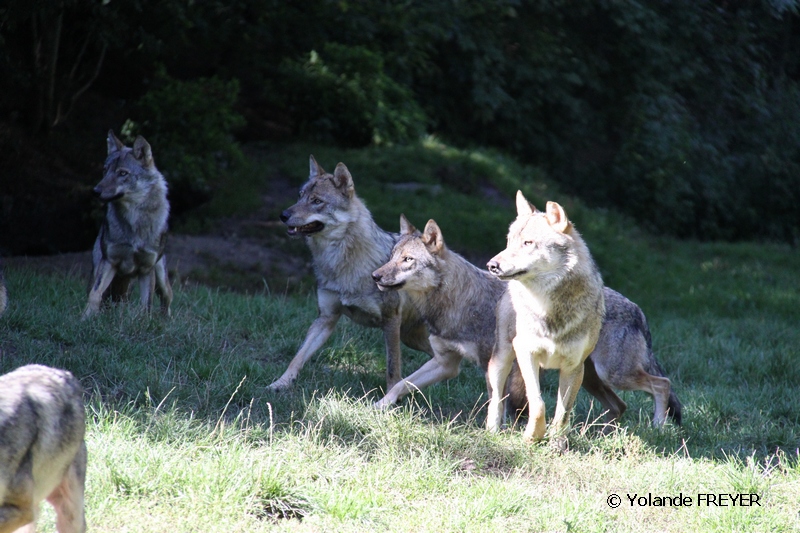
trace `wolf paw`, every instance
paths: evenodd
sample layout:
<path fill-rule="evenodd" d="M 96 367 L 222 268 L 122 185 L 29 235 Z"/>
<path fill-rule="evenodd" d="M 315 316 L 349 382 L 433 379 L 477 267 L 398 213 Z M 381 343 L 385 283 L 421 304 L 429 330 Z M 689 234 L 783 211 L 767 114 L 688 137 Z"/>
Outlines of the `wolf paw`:
<path fill-rule="evenodd" d="M 374 403 L 373 406 L 376 409 L 380 410 L 384 410 L 394 406 L 396 402 L 392 402 L 385 397 L 380 400 Z"/>
<path fill-rule="evenodd" d="M 270 391 L 275 392 L 279 392 L 287 390 L 291 388 L 294 382 L 294 379 L 288 379 L 280 378 L 272 383 L 266 388 Z"/>

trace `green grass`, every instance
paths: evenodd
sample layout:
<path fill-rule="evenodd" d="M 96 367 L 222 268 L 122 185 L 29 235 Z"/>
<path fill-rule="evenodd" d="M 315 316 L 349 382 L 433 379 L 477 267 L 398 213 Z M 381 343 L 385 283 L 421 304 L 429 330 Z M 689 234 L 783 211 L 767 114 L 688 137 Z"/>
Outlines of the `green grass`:
<path fill-rule="evenodd" d="M 269 292 L 245 295 L 212 288 L 176 285 L 172 319 L 143 316 L 134 305 L 114 306 L 88 322 L 78 320 L 85 301 L 85 280 L 6 269 L 10 308 L 0 320 L 0 372 L 34 361 L 69 369 L 81 379 L 87 391 L 89 466 L 86 510 L 91 531 L 405 531 L 727 531 L 788 531 L 800 529 L 800 392 L 798 252 L 778 245 L 681 242 L 642 234 L 614 213 L 590 209 L 557 193 L 558 186 L 538 172 L 491 153 L 460 151 L 432 142 L 420 146 L 340 152 L 311 146 L 269 147 L 260 163 L 264 178 L 280 171 L 303 183 L 310 152 L 329 170 L 341 159 L 352 169 L 357 190 L 387 228 L 402 209 L 417 225 L 436 217 L 451 248 L 480 257 L 503 249 L 505 229 L 515 214 L 511 194 L 521 185 L 541 206 L 551 192 L 576 220 L 609 284 L 640 304 L 649 318 L 656 352 L 684 406 L 684 427 L 650 428 L 653 404 L 644 392 L 620 394 L 629 406 L 618 431 L 603 435 L 596 420 L 602 414 L 585 392 L 579 394 L 567 453 L 559 454 L 546 445 L 524 445 L 518 427 L 495 435 L 483 431 L 486 395 L 483 376 L 467 363 L 458 377 L 414 395 L 392 412 L 371 409 L 383 386 L 384 360 L 381 335 L 342 320 L 331 340 L 304 369 L 294 389 L 282 395 L 264 390 L 283 371 L 316 314 L 313 294 Z M 758 493 L 761 507 L 698 507 L 697 493 Z M 682 508 L 630 506 L 626 494 L 691 497 L 695 505 Z M 449 166 L 500 192 L 495 204 L 474 191 L 458 193 Z M 446 182 L 437 196 L 407 192 L 385 199 L 388 183 L 436 183 Z M 545 376 L 545 398 L 551 418 L 555 403 L 555 375 Z M 408 374 L 425 360 L 422 355 L 406 350 L 403 370 Z M 53 532 L 52 512 L 47 505 L 39 528 Z M 613 510 L 606 502 L 612 493 L 622 497 L 622 506 Z"/>

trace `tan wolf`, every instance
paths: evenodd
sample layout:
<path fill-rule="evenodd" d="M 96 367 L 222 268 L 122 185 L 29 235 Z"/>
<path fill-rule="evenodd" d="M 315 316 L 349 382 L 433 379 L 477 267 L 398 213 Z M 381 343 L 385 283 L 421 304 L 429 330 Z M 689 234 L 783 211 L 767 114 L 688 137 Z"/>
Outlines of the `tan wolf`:
<path fill-rule="evenodd" d="M 655 405 L 653 420 L 653 426 L 662 426 L 668 414 L 678 426 L 682 423 L 682 406 L 671 386 L 670 381 L 653 354 L 651 335 L 645 315 L 638 305 L 612 289 L 604 287 L 605 315 L 597 343 L 584 365 L 583 387 L 599 400 L 606 412 L 606 422 L 610 424 L 618 420 L 627 408 L 625 402 L 611 389 L 624 390 L 642 390 L 653 396 Z M 525 385 L 522 379 L 513 373 L 509 377 L 507 393 L 510 405 L 508 409 L 515 417 L 521 404 L 520 399 L 525 398 Z"/>
<path fill-rule="evenodd" d="M 109 130 L 107 139 L 108 153 L 105 163 L 103 178 L 93 191 L 107 206 L 106 214 L 92 252 L 93 273 L 88 302 L 82 317 L 87 318 L 99 311 L 104 296 L 116 300 L 126 299 L 132 279 L 138 278 L 141 304 L 149 311 L 151 307 L 154 289 L 159 295 L 163 312 L 169 316 L 172 292 L 168 278 L 164 253 L 168 226 L 169 207 L 166 181 L 155 165 L 150 145 L 141 135 L 136 138 L 132 148 L 127 147 Z"/>
<path fill-rule="evenodd" d="M 429 220 L 421 235 L 404 216 L 400 216 L 401 237 L 395 246 L 387 263 L 373 272 L 372 276 L 381 291 L 399 290 L 406 294 L 428 327 L 430 343 L 434 351 L 433 357 L 412 374 L 394 386 L 376 406 L 385 407 L 396 403 L 398 399 L 410 392 L 459 375 L 461 359 L 466 358 L 486 371 L 494 340 L 496 303 L 505 290 L 506 283 L 473 265 L 461 256 L 446 247 L 441 230 L 434 220 Z"/>
<path fill-rule="evenodd" d="M 395 292 L 380 293 L 370 274 L 388 259 L 399 235 L 387 232 L 378 227 L 364 203 L 356 194 L 351 174 L 342 162 L 337 165 L 333 174 L 326 173 L 311 155 L 309 179 L 301 189 L 298 202 L 284 211 L 280 218 L 287 225 L 289 236 L 302 236 L 311 250 L 317 284 L 318 316 L 309 328 L 304 341 L 283 375 L 268 386 L 272 390 L 280 390 L 291 386 L 306 362 L 327 340 L 343 314 L 361 326 L 381 328 L 384 334 L 387 360 L 387 391 L 401 379 L 401 341 L 410 347 L 432 355 L 433 351 L 428 341 L 427 329 L 412 305 L 408 303 L 406 296 Z"/>
<path fill-rule="evenodd" d="M 55 508 L 57 530 L 61 533 L 83 533 L 86 529 L 84 510 L 84 493 L 87 459 L 87 453 L 84 440 L 85 426 L 85 412 L 82 398 L 83 390 L 79 381 L 66 371 L 39 365 L 27 365 L 0 377 L 0 533 L 23 531 L 33 532 L 41 501 L 45 499 Z"/>
<path fill-rule="evenodd" d="M 487 374 L 492 394 L 487 415 L 487 429 L 497 431 L 503 419 L 503 397 L 507 380 L 515 355 L 525 384 L 530 415 L 524 435 L 526 440 L 538 440 L 545 436 L 545 408 L 539 386 L 539 368 L 559 369 L 558 399 L 551 432 L 564 444 L 563 434 L 569 426 L 569 416 L 584 375 L 584 362 L 596 345 L 605 312 L 602 279 L 585 243 L 559 204 L 548 201 L 545 212 L 539 212 L 517 191 L 517 219 L 510 225 L 507 248 L 487 263 L 488 270 L 500 279 L 509 280 L 508 289 L 498 303 L 496 339 Z"/>

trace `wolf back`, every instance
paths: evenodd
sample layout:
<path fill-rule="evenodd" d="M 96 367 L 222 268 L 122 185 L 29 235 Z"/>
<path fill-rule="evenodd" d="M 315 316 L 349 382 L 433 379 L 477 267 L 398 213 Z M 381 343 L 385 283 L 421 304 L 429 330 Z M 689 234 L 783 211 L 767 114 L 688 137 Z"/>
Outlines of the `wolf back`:
<path fill-rule="evenodd" d="M 81 533 L 85 530 L 84 495 L 87 455 L 84 439 L 85 417 L 81 383 L 68 372 L 40 365 L 27 365 L 0 377 L 0 532 L 14 531 L 37 520 L 40 501 L 46 499 L 55 507 L 57 528 L 60 533 Z"/>

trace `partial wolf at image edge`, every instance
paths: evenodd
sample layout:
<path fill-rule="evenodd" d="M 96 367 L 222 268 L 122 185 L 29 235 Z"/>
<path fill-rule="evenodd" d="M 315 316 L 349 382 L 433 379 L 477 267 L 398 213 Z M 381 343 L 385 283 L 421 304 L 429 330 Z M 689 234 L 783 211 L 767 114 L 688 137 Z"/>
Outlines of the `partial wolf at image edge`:
<path fill-rule="evenodd" d="M 0 316 L 2 316 L 7 308 L 8 300 L 8 295 L 3 272 L 3 267 L 0 263 Z"/>

